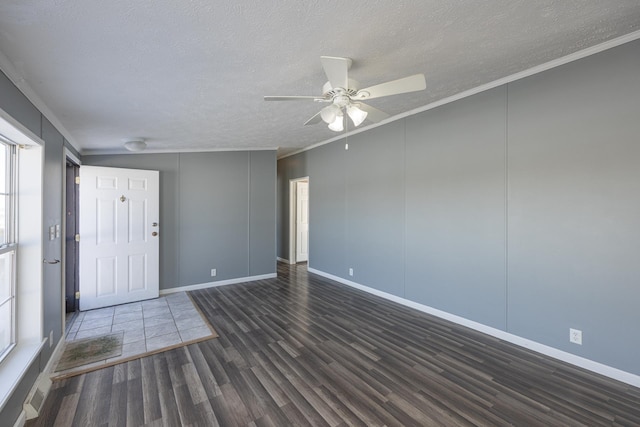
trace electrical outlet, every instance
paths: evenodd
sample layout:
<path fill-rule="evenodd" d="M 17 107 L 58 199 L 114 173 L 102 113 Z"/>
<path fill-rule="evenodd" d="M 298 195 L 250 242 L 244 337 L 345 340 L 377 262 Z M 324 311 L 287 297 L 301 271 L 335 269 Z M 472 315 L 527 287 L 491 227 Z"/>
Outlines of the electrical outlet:
<path fill-rule="evenodd" d="M 353 268 L 349 268 L 349 276 L 353 276 Z"/>
<path fill-rule="evenodd" d="M 217 274 L 217 269 L 213 268 L 215 269 L 211 269 L 211 277 L 215 277 Z"/>
<path fill-rule="evenodd" d="M 571 343 L 576 343 L 574 344 L 582 345 L 582 331 L 576 329 L 570 328 L 570 335 L 569 339 Z"/>

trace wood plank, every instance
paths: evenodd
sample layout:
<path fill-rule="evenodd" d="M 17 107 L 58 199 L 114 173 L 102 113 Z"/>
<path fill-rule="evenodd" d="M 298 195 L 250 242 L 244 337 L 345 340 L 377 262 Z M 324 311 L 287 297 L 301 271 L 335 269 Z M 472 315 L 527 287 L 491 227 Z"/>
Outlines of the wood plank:
<path fill-rule="evenodd" d="M 144 416 L 144 422 L 148 424 L 154 421 L 162 418 L 161 404 L 160 403 L 155 369 L 154 358 L 141 358 L 142 380 L 143 406 Z"/>
<path fill-rule="evenodd" d="M 110 403 L 109 415 L 108 420 L 111 425 L 127 425 L 128 389 L 127 381 L 118 381 L 113 385 L 111 402 Z"/>
<path fill-rule="evenodd" d="M 461 326 L 308 273 L 304 265 L 278 264 L 278 278 L 193 291 L 189 296 L 218 333 L 220 338 L 204 341 L 55 382 L 42 409 L 42 416 L 28 422 L 28 426 L 73 425 L 138 425 L 159 426 L 194 425 L 255 426 L 316 425 L 320 426 L 525 425 L 640 425 L 640 389 L 606 378 Z"/>
<path fill-rule="evenodd" d="M 64 396 L 60 404 L 60 409 L 55 416 L 54 427 L 64 427 L 72 425 L 80 395 L 77 393 L 75 393 L 70 395 Z M 43 413 L 42 418 L 47 417 Z"/>

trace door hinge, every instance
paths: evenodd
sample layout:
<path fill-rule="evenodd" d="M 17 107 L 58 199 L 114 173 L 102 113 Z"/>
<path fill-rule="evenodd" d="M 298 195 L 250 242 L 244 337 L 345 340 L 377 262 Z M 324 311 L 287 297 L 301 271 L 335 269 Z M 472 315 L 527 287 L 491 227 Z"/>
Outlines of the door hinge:
<path fill-rule="evenodd" d="M 78 234 L 77 233 L 74 237 L 76 242 L 80 242 L 80 235 Z"/>
<path fill-rule="evenodd" d="M 75 177 L 75 184 L 80 184 L 80 177 L 78 176 L 79 177 Z"/>
<path fill-rule="evenodd" d="M 80 299 L 80 292 L 75 292 L 75 299 Z"/>

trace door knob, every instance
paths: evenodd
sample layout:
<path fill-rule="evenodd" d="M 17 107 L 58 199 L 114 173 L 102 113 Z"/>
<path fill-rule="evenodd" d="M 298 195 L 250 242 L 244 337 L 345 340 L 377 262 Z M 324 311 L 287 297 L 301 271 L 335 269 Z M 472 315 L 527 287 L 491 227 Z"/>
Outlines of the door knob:
<path fill-rule="evenodd" d="M 156 231 L 152 232 L 152 236 L 154 236 L 154 237 L 158 235 L 158 232 L 154 232 Z"/>

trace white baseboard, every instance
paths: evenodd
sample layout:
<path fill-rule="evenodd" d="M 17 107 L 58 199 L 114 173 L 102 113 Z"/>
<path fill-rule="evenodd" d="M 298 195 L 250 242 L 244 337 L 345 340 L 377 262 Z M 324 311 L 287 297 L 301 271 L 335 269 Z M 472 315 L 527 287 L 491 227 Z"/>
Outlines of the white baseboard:
<path fill-rule="evenodd" d="M 280 258 L 282 257 L 277 257 L 277 261 L 283 262 L 289 264 L 290 264 L 290 261 L 288 259 Z"/>
<path fill-rule="evenodd" d="M 277 273 L 272 273 L 268 274 L 243 277 L 212 282 L 183 286 L 179 287 L 160 290 L 160 296 L 179 292 L 196 290 L 208 288 L 228 285 L 261 280 L 273 278 L 277 277 Z"/>
<path fill-rule="evenodd" d="M 54 365 L 58 360 L 64 350 L 66 334 L 66 332 L 59 341 L 56 346 L 48 362 L 43 371 L 43 373 L 52 373 L 55 366 Z"/>
<path fill-rule="evenodd" d="M 579 367 L 640 388 L 640 376 L 588 359 L 500 330 L 429 306 L 400 297 L 318 270 L 309 267 L 308 271 L 346 285 L 381 297 L 452 322 L 478 331 L 497 338 Z"/>
<path fill-rule="evenodd" d="M 26 423 L 26 414 L 24 410 L 23 410 L 20 414 L 15 423 L 13 427 L 23 427 Z"/>

